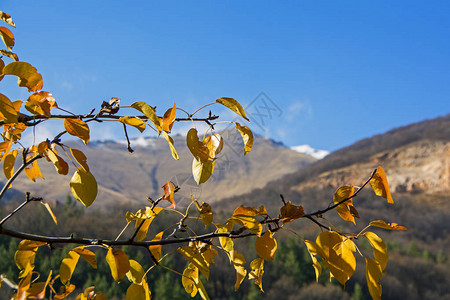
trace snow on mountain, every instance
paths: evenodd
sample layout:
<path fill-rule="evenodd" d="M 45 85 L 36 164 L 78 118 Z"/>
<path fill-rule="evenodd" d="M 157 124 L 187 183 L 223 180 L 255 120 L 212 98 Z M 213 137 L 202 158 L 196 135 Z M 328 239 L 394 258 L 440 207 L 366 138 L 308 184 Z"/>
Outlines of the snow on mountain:
<path fill-rule="evenodd" d="M 295 146 L 291 147 L 291 149 L 300 153 L 306 154 L 311 156 L 319 160 L 323 158 L 329 154 L 329 151 L 324 150 L 320 150 L 312 148 L 310 145 L 305 144 L 303 145 Z"/>

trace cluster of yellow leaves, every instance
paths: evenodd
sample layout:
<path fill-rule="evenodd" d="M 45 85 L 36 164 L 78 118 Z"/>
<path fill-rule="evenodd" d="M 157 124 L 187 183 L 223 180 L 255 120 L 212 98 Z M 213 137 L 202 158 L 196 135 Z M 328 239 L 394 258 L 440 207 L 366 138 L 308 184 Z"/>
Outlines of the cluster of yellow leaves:
<path fill-rule="evenodd" d="M 136 220 L 135 227 L 137 231 L 136 237 L 139 242 L 146 238 L 149 226 L 157 215 L 164 209 L 160 207 L 152 208 L 147 206 L 143 209 L 139 210 L 135 213 L 126 212 L 126 219 L 128 223 L 132 222 L 132 221 Z"/>

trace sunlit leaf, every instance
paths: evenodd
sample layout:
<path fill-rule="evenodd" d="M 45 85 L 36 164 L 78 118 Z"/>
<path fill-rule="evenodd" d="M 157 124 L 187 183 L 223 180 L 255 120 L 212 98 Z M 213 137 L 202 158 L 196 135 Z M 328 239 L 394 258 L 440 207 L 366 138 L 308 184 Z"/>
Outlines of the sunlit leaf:
<path fill-rule="evenodd" d="M 15 76 L 19 77 L 18 84 L 20 86 L 28 88 L 28 91 L 36 91 L 42 89 L 43 85 L 43 82 L 41 74 L 37 72 L 36 68 L 26 62 L 22 62 L 16 61 L 18 62 L 13 62 L 5 66 L 3 70 L 3 74 L 15 75 Z"/>
<path fill-rule="evenodd" d="M 389 203 L 393 204 L 394 202 L 391 195 L 387 179 L 385 172 L 382 167 L 379 166 L 376 171 L 376 172 L 371 180 L 370 179 L 370 184 L 376 195 L 380 196 L 386 199 L 387 199 L 388 203 Z"/>
<path fill-rule="evenodd" d="M 162 245 L 152 245 L 148 247 L 154 257 L 158 260 L 160 256 L 162 247 Z M 155 235 L 154 239 L 151 241 L 160 241 L 162 238 L 164 231 L 162 231 Z"/>
<path fill-rule="evenodd" d="M 3 169 L 5 177 L 9 180 L 13 175 L 14 174 L 14 170 L 15 162 L 18 152 L 17 150 L 14 150 L 10 152 L 4 157 Z"/>
<path fill-rule="evenodd" d="M 66 118 L 64 121 L 64 126 L 67 132 L 72 135 L 80 138 L 86 144 L 89 142 L 90 138 L 88 125 L 84 121 L 77 119 L 70 119 Z"/>
<path fill-rule="evenodd" d="M 274 259 L 274 256 L 277 249 L 277 243 L 275 239 L 273 238 L 272 233 L 268 230 L 260 237 L 256 238 L 255 243 L 255 248 L 258 255 L 262 258 L 267 261 L 270 261 Z"/>
<path fill-rule="evenodd" d="M 352 250 L 347 245 L 343 240 L 342 236 L 333 231 L 328 231 L 320 233 L 316 240 L 316 244 L 320 251 L 318 251 L 327 267 L 328 267 L 333 276 L 343 285 L 347 282 L 354 273 L 356 268 L 356 260 Z"/>
<path fill-rule="evenodd" d="M 129 125 L 134 127 L 140 131 L 142 133 L 145 129 L 145 122 L 138 118 L 134 117 L 124 116 L 125 117 L 120 117 L 119 120 L 121 123 Z"/>
<path fill-rule="evenodd" d="M 245 269 L 245 265 L 246 261 L 243 255 L 234 250 L 233 250 L 231 251 L 230 252 L 230 260 L 233 264 L 234 267 L 236 271 L 236 282 L 234 287 L 236 292 L 238 290 L 242 282 L 245 278 L 247 274 L 247 270 Z"/>
<path fill-rule="evenodd" d="M 48 203 L 46 203 L 42 201 L 40 203 L 44 205 L 44 206 L 47 210 L 55 223 L 57 226 L 57 219 L 51 208 Z"/>
<path fill-rule="evenodd" d="M 130 269 L 130 263 L 128 258 L 126 254 L 121 250 L 117 248 L 109 248 L 109 249 L 106 256 L 106 260 L 110 267 L 112 276 L 116 282 L 119 282 L 126 274 Z"/>
<path fill-rule="evenodd" d="M 70 182 L 70 186 L 73 196 L 84 205 L 87 207 L 91 205 L 95 199 L 97 195 L 98 189 L 97 183 L 94 176 L 89 172 L 79 167 L 74 174 Z"/>
<path fill-rule="evenodd" d="M 228 252 L 232 251 L 234 247 L 234 243 L 232 239 L 228 237 L 219 237 L 219 241 L 223 249 Z M 233 230 L 233 222 L 234 221 L 230 220 L 224 225 L 221 225 L 217 224 L 216 226 L 219 233 L 230 232 Z"/>
<path fill-rule="evenodd" d="M 212 134 L 214 135 L 207 136 L 202 142 L 206 147 L 209 151 L 209 158 L 213 159 L 214 158 L 220 153 L 223 148 L 223 138 L 218 134 Z"/>
<path fill-rule="evenodd" d="M 183 272 L 182 280 L 182 284 L 185 290 L 191 297 L 195 297 L 198 291 L 197 284 L 198 280 L 198 268 L 192 263 L 190 263 L 186 269 Z"/>
<path fill-rule="evenodd" d="M 0 19 L 8 24 L 13 27 L 15 27 L 15 25 L 10 14 L 9 14 L 5 12 L 0 11 Z"/>
<path fill-rule="evenodd" d="M 4 95 L 0 93 L 0 113 L 3 117 L 5 123 L 17 123 L 18 114 L 12 102 Z"/>
<path fill-rule="evenodd" d="M 137 261 L 129 259 L 130 267 L 130 268 L 126 275 L 129 281 L 136 284 L 141 284 L 145 274 L 145 270 L 143 268 Z"/>
<path fill-rule="evenodd" d="M 161 132 L 162 128 L 161 126 L 161 122 L 156 113 L 155 109 L 146 103 L 144 102 L 139 101 L 134 103 L 130 106 L 141 112 L 152 122 L 158 131 L 159 132 Z"/>
<path fill-rule="evenodd" d="M 368 239 L 373 249 L 374 256 L 375 260 L 379 263 L 381 267 L 383 272 L 384 272 L 388 261 L 388 254 L 387 247 L 379 236 L 372 232 L 365 232 L 363 235 Z"/>
<path fill-rule="evenodd" d="M 381 220 L 375 220 L 377 221 L 373 221 L 368 225 L 378 227 L 389 230 L 408 230 L 406 227 L 398 225 L 397 223 L 386 223 L 385 221 Z"/>
<path fill-rule="evenodd" d="M 244 144 L 244 155 L 245 155 L 251 151 L 254 141 L 253 133 L 251 131 L 247 126 L 241 126 L 239 123 L 235 122 L 235 126 L 236 128 L 240 133 L 242 137 Z"/>
<path fill-rule="evenodd" d="M 13 34 L 8 28 L 1 26 L 0 29 L 0 35 L 2 39 L 8 50 L 11 50 L 15 43 L 15 39 Z"/>
<path fill-rule="evenodd" d="M 264 291 L 262 287 L 262 278 L 264 271 L 263 269 L 264 265 L 264 260 L 261 258 L 257 258 L 250 263 L 250 268 L 251 270 L 248 275 L 249 275 L 249 279 L 254 279 L 254 283 L 258 286 L 263 293 Z"/>
<path fill-rule="evenodd" d="M 84 248 L 84 246 L 80 246 L 73 249 L 71 250 L 79 254 L 85 261 L 89 263 L 89 264 L 92 268 L 97 269 L 97 264 L 96 257 L 95 253 L 89 250 Z"/>
<path fill-rule="evenodd" d="M 39 177 L 44 178 L 43 174 L 42 174 L 39 166 L 37 161 L 35 159 L 31 165 L 31 167 L 26 167 L 24 171 L 28 178 L 35 182 L 35 180 Z"/>
<path fill-rule="evenodd" d="M 61 289 L 62 291 L 54 296 L 55 299 L 64 299 L 75 290 L 75 285 L 71 284 L 68 286 L 62 286 Z"/>
<path fill-rule="evenodd" d="M 35 115 L 44 115 L 48 117 L 50 117 L 50 109 L 54 108 L 58 107 L 57 106 L 56 102 L 51 93 L 44 91 L 39 91 L 29 96 L 25 104 L 25 108 L 31 113 Z"/>
<path fill-rule="evenodd" d="M 163 116 L 162 121 L 162 130 L 165 132 L 170 133 L 171 130 L 176 117 L 176 104 L 174 103 L 173 107 L 167 110 Z"/>
<path fill-rule="evenodd" d="M 81 166 L 85 171 L 89 172 L 89 167 L 87 164 L 87 158 L 82 151 L 75 149 L 70 148 L 70 151 L 73 157 Z"/>
<path fill-rule="evenodd" d="M 143 286 L 139 284 L 131 283 L 126 292 L 126 300 L 146 300 L 148 296 L 147 297 L 146 292 Z"/>
<path fill-rule="evenodd" d="M 22 240 L 18 245 L 18 249 L 15 253 L 14 259 L 16 264 L 20 271 L 19 278 L 22 278 L 26 276 L 31 273 L 34 268 L 34 263 L 36 254 L 39 247 L 44 245 L 47 243 L 43 242 L 26 240 Z"/>
<path fill-rule="evenodd" d="M 340 217 L 346 221 L 350 221 L 356 224 L 355 221 L 353 214 L 352 216 L 351 208 L 353 208 L 353 206 L 352 199 L 350 199 L 336 207 L 336 211 L 337 211 Z M 340 202 L 354 194 L 354 185 L 350 186 L 346 185 L 347 186 L 342 186 L 337 189 L 333 197 L 334 203 L 335 204 L 339 203 Z"/>
<path fill-rule="evenodd" d="M 245 227 L 250 231 L 254 233 L 258 236 L 260 236 L 262 231 L 262 226 L 260 222 L 255 219 L 255 218 L 243 215 L 234 215 L 229 219 L 231 220 L 235 223 Z"/>
<path fill-rule="evenodd" d="M 172 155 L 175 160 L 179 160 L 179 157 L 177 152 L 174 146 L 174 142 L 172 138 L 164 131 L 162 133 L 169 145 L 171 152 Z"/>
<path fill-rule="evenodd" d="M 382 288 L 380 281 L 382 278 L 382 269 L 378 261 L 369 258 L 365 258 L 366 262 L 366 270 L 365 274 L 366 274 L 367 285 L 372 299 L 377 300 L 381 300 Z"/>
<path fill-rule="evenodd" d="M 67 175 L 68 173 L 69 167 L 67 163 L 51 149 L 47 148 L 44 152 L 44 154 L 48 160 L 50 160 L 53 164 L 58 173 L 59 174 L 63 175 Z"/>
<path fill-rule="evenodd" d="M 163 200 L 166 200 L 172 204 L 167 208 L 175 208 L 174 194 L 175 186 L 172 182 L 168 181 L 165 185 L 161 187 L 163 189 L 164 193 Z"/>
<path fill-rule="evenodd" d="M 199 141 L 197 133 L 197 131 L 195 128 L 191 128 L 188 132 L 186 138 L 188 147 L 193 156 L 199 161 L 202 162 L 208 161 L 210 158 L 209 153 L 209 149 L 203 143 Z"/>
<path fill-rule="evenodd" d="M 297 206 L 292 204 L 289 200 L 280 210 L 280 217 L 284 224 L 290 222 L 303 216 L 304 214 L 304 210 L 302 206 Z"/>
<path fill-rule="evenodd" d="M 312 260 L 314 269 L 315 269 L 316 281 L 317 283 L 322 271 L 322 268 L 319 262 L 316 257 L 316 256 L 320 255 L 318 254 L 318 250 L 316 244 L 313 242 L 308 240 L 304 240 L 305 244 L 306 244 L 307 248 Z"/>
<path fill-rule="evenodd" d="M 194 157 L 192 165 L 192 169 L 194 180 L 198 183 L 196 184 L 201 184 L 207 181 L 211 176 L 213 172 L 215 164 L 215 161 L 204 160 L 206 161 L 196 160 L 198 159 Z"/>
<path fill-rule="evenodd" d="M 239 102 L 232 98 L 223 97 L 215 100 L 215 102 L 219 103 L 225 106 L 248 121 L 249 121 L 242 106 L 241 106 Z"/>
<path fill-rule="evenodd" d="M 59 272 L 61 283 L 67 286 L 69 283 L 77 264 L 80 257 L 80 256 L 77 252 L 73 251 L 69 251 L 69 252 L 66 256 L 61 263 Z"/>
<path fill-rule="evenodd" d="M 32 283 L 25 293 L 25 297 L 28 297 L 28 299 L 44 299 L 45 295 L 46 289 L 50 281 L 52 273 L 52 270 L 50 270 L 49 274 L 46 281 L 44 282 L 36 282 Z"/>
<path fill-rule="evenodd" d="M 254 217 L 263 215 L 267 215 L 267 212 L 264 206 L 260 206 L 260 208 L 258 209 L 251 207 L 246 207 L 242 205 L 241 205 L 235 209 L 232 215 L 235 216 L 239 215 L 246 216 Z"/>
<path fill-rule="evenodd" d="M 210 205 L 204 202 L 202 202 L 202 204 L 199 208 L 198 206 L 199 210 L 200 216 L 204 225 L 205 225 L 205 229 L 209 227 L 209 226 L 212 222 L 213 218 L 213 213 Z"/>
<path fill-rule="evenodd" d="M 208 280 L 209 278 L 209 264 L 208 262 L 203 255 L 199 252 L 197 248 L 193 247 L 185 246 L 177 249 L 178 252 L 182 254 L 185 258 L 196 266 L 202 273 Z"/>
<path fill-rule="evenodd" d="M 4 77 L 4 75 L 2 75 L 2 71 L 5 65 L 4 61 L 0 58 L 0 82 Z M 0 113 L 0 119 L 3 119 L 4 118 Z"/>
<path fill-rule="evenodd" d="M 0 54 L 8 57 L 12 59 L 17 62 L 18 61 L 19 61 L 18 55 L 10 51 L 5 50 L 1 49 L 3 50 L 0 50 Z"/>

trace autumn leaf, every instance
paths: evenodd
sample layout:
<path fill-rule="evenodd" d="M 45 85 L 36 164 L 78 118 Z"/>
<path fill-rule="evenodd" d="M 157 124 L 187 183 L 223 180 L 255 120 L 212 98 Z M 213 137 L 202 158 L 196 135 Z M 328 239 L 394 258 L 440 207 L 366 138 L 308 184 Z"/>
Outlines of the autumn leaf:
<path fill-rule="evenodd" d="M 228 252 L 232 251 L 234 248 L 234 243 L 232 239 L 228 237 L 219 237 L 219 241 L 223 249 Z M 226 224 L 224 225 L 217 224 L 216 226 L 219 233 L 230 232 L 233 230 L 233 222 L 232 220 L 228 220 Z"/>
<path fill-rule="evenodd" d="M 207 160 L 206 161 L 196 160 L 198 159 L 194 157 L 192 165 L 192 169 L 194 180 L 198 183 L 196 184 L 201 184 L 207 181 L 211 176 L 213 172 L 215 164 L 215 161 L 211 161 Z"/>
<path fill-rule="evenodd" d="M 165 185 L 161 187 L 163 189 L 164 193 L 163 200 L 166 200 L 172 204 L 168 207 L 166 208 L 175 208 L 174 194 L 175 186 L 172 182 L 168 181 Z"/>
<path fill-rule="evenodd" d="M 382 278 L 382 269 L 378 261 L 369 258 L 365 258 L 366 262 L 366 271 L 365 271 L 368 289 L 371 296 L 373 300 L 381 300 L 382 288 L 380 281 Z"/>
<path fill-rule="evenodd" d="M 0 54 L 8 57 L 12 59 L 17 62 L 18 60 L 19 62 L 19 58 L 18 55 L 10 51 L 9 51 L 2 49 L 1 51 L 0 49 Z M 3 75 L 1 76 L 0 77 L 0 81 L 1 79 Z"/>
<path fill-rule="evenodd" d="M 208 280 L 209 278 L 209 264 L 208 262 L 202 254 L 194 247 L 185 246 L 177 249 L 178 252 L 182 254 L 185 258 L 196 266 Z"/>
<path fill-rule="evenodd" d="M 222 151 L 223 147 L 223 138 L 218 134 L 213 134 L 211 135 L 206 137 L 202 142 L 206 147 L 209 151 L 209 159 L 213 159 Z"/>
<path fill-rule="evenodd" d="M 50 281 L 52 273 L 52 270 L 50 270 L 49 274 L 46 281 L 44 282 L 33 282 L 26 291 L 25 294 L 25 298 L 32 299 L 44 299 L 45 295 L 45 291 Z"/>
<path fill-rule="evenodd" d="M 71 284 L 67 286 L 62 286 L 61 289 L 62 290 L 61 293 L 55 294 L 54 298 L 57 299 L 64 299 L 75 290 L 75 285 Z"/>
<path fill-rule="evenodd" d="M 388 254 L 387 247 L 379 236 L 372 232 L 365 232 L 363 235 L 367 238 L 371 245 L 372 246 L 375 260 L 379 263 L 381 267 L 383 272 L 384 272 L 388 261 Z"/>
<path fill-rule="evenodd" d="M 90 172 L 85 170 L 82 168 L 78 168 L 74 174 L 70 182 L 70 186 L 73 196 L 84 205 L 88 207 L 92 204 L 95 199 L 97 195 L 98 189 L 97 183 L 94 176 Z"/>
<path fill-rule="evenodd" d="M 249 279 L 254 279 L 254 283 L 258 286 L 263 293 L 264 291 L 262 287 L 262 278 L 264 271 L 263 269 L 264 265 L 264 261 L 262 258 L 258 258 L 253 260 L 250 264 L 250 268 L 251 270 L 248 275 L 249 275 Z"/>
<path fill-rule="evenodd" d="M 39 247 L 44 245 L 47 243 L 36 241 L 27 240 L 23 240 L 18 244 L 18 249 L 15 253 L 14 259 L 16 264 L 20 271 L 19 278 L 26 277 L 34 268 L 34 263 L 36 254 Z"/>
<path fill-rule="evenodd" d="M 15 43 L 15 39 L 13 34 L 8 28 L 1 26 L 0 29 L 0 35 L 2 39 L 8 50 L 11 50 Z"/>
<path fill-rule="evenodd" d="M 130 266 L 130 268 L 126 275 L 129 281 L 136 284 L 141 284 L 142 281 L 145 275 L 145 271 L 143 268 L 137 261 L 131 259 L 129 260 Z"/>
<path fill-rule="evenodd" d="M 143 113 L 154 125 L 155 126 L 159 133 L 161 133 L 162 128 L 161 126 L 161 122 L 156 113 L 155 109 L 146 103 L 144 102 L 139 101 L 132 104 L 131 107 Z"/>
<path fill-rule="evenodd" d="M 209 227 L 209 226 L 212 222 L 213 218 L 213 213 L 210 205 L 204 202 L 203 201 L 201 206 L 199 206 L 197 205 L 199 210 L 200 216 L 204 225 L 205 225 L 205 229 Z"/>
<path fill-rule="evenodd" d="M 277 249 L 277 243 L 275 239 L 273 237 L 271 231 L 267 230 L 261 237 L 256 238 L 255 243 L 255 248 L 258 255 L 262 258 L 267 261 L 270 261 L 274 259 L 274 256 Z"/>
<path fill-rule="evenodd" d="M 245 278 L 247 274 L 247 270 L 245 269 L 245 265 L 246 261 L 243 255 L 234 250 L 233 250 L 229 252 L 230 260 L 232 263 L 236 271 L 236 277 L 235 290 L 236 292 L 239 288 L 242 282 Z"/>
<path fill-rule="evenodd" d="M 83 169 L 87 172 L 89 172 L 89 167 L 87 164 L 87 158 L 82 151 L 75 149 L 70 148 L 70 153 L 71 151 L 72 156 Z"/>
<path fill-rule="evenodd" d="M 49 148 L 48 148 L 44 150 L 44 154 L 47 159 L 52 162 L 54 166 L 58 173 L 59 174 L 63 175 L 67 175 L 68 173 L 69 167 L 67 163 L 59 156 L 55 153 L 55 151 Z"/>
<path fill-rule="evenodd" d="M 170 133 L 176 117 L 176 104 L 174 103 L 173 107 L 167 110 L 164 114 L 162 120 L 162 130 L 165 132 Z"/>
<path fill-rule="evenodd" d="M 46 203 L 42 201 L 40 203 L 46 208 L 53 220 L 56 225 L 57 225 L 57 219 L 51 208 L 48 203 Z"/>
<path fill-rule="evenodd" d="M 317 256 L 319 256 L 318 250 L 316 244 L 313 242 L 308 240 L 304 240 L 305 244 L 313 262 L 313 266 L 315 270 L 316 280 L 317 283 L 322 271 L 322 268 L 316 257 Z"/>
<path fill-rule="evenodd" d="M 209 153 L 209 149 L 203 143 L 199 141 L 197 133 L 197 131 L 195 128 L 191 128 L 188 132 L 186 137 L 187 141 L 187 145 L 190 151 L 194 157 L 195 158 L 201 162 L 204 162 L 209 160 L 210 158 Z"/>
<path fill-rule="evenodd" d="M 164 137 L 168 143 L 171 151 L 172 156 L 175 160 L 179 160 L 179 156 L 174 146 L 174 142 L 172 138 L 164 131 L 162 133 Z"/>
<path fill-rule="evenodd" d="M 262 230 L 262 226 L 260 222 L 258 221 L 253 217 L 242 215 L 233 215 L 229 220 L 235 223 L 245 227 L 250 231 L 254 233 L 259 237 L 261 234 Z"/>
<path fill-rule="evenodd" d="M 386 199 L 387 199 L 388 203 L 393 204 L 394 202 L 391 195 L 386 175 L 382 167 L 379 166 L 376 171 L 373 177 L 370 181 L 370 184 L 376 195 L 380 196 Z"/>
<path fill-rule="evenodd" d="M 346 221 L 350 221 L 356 224 L 354 218 L 355 210 L 352 210 L 353 206 L 352 199 L 349 199 L 336 207 L 336 210 L 341 218 Z M 342 186 L 337 189 L 333 197 L 334 203 L 335 204 L 339 203 L 340 202 L 354 194 L 354 185 L 350 186 L 346 185 L 347 186 Z"/>
<path fill-rule="evenodd" d="M 3 119 L 6 124 L 11 123 L 17 123 L 18 113 L 15 108 L 12 102 L 4 95 L 0 93 L 0 115 Z"/>
<path fill-rule="evenodd" d="M 385 221 L 381 220 L 375 220 L 377 221 L 373 221 L 368 225 L 378 227 L 389 230 L 408 230 L 406 227 L 398 225 L 397 223 L 386 223 Z"/>
<path fill-rule="evenodd" d="M 304 214 L 304 210 L 302 206 L 297 206 L 292 204 L 289 200 L 280 210 L 280 217 L 284 224 L 290 222 L 303 216 Z"/>
<path fill-rule="evenodd" d="M 250 121 L 247 117 L 243 108 L 240 104 L 239 102 L 232 98 L 222 97 L 223 98 L 216 99 L 215 102 L 218 103 L 219 103 L 225 106 L 248 121 Z"/>
<path fill-rule="evenodd" d="M 31 164 L 31 167 L 26 167 L 24 171 L 28 178 L 35 182 L 38 177 L 40 177 L 44 179 L 44 177 L 36 160 Z"/>
<path fill-rule="evenodd" d="M 0 19 L 8 24 L 13 27 L 15 27 L 15 25 L 13 21 L 12 22 L 12 17 L 8 13 L 0 11 Z"/>
<path fill-rule="evenodd" d="M 19 78 L 18 83 L 19 86 L 26 87 L 28 88 L 28 91 L 36 91 L 42 89 L 43 83 L 42 77 L 40 73 L 37 73 L 37 69 L 33 67 L 33 66 L 26 62 L 22 62 L 16 61 L 18 62 L 13 62 L 5 66 L 3 70 L 3 75 L 14 75 Z"/>
<path fill-rule="evenodd" d="M 77 264 L 80 257 L 80 256 L 77 252 L 73 251 L 69 251 L 69 252 L 66 256 L 61 263 L 59 272 L 60 276 L 61 283 L 67 286 L 69 283 Z"/>
<path fill-rule="evenodd" d="M 117 248 L 114 248 L 110 247 L 108 251 L 106 256 L 106 260 L 110 268 L 112 276 L 116 282 L 119 282 L 127 273 L 130 269 L 130 263 L 128 258 L 126 254 L 121 250 Z"/>
<path fill-rule="evenodd" d="M 5 177 L 9 180 L 13 175 L 14 173 L 14 168 L 15 162 L 18 152 L 17 150 L 14 150 L 10 152 L 4 157 L 4 160 L 3 169 Z"/>
<path fill-rule="evenodd" d="M 64 121 L 64 126 L 66 130 L 69 134 L 80 138 L 86 144 L 89 142 L 90 138 L 88 125 L 83 121 L 79 119 L 72 119 L 66 118 Z"/>
<path fill-rule="evenodd" d="M 264 206 L 260 206 L 260 208 L 258 209 L 252 207 L 248 207 L 241 205 L 235 209 L 232 215 L 235 216 L 241 215 L 244 216 L 254 217 L 258 216 L 267 215 L 267 212 Z"/>
<path fill-rule="evenodd" d="M 120 117 L 119 120 L 121 123 L 129 125 L 134 127 L 140 131 L 142 133 L 145 129 L 145 122 L 138 118 L 134 117 L 124 116 L 125 117 Z"/>
<path fill-rule="evenodd" d="M 39 91 L 29 96 L 25 104 L 25 108 L 31 113 L 35 115 L 44 115 L 48 117 L 50 117 L 50 109 L 54 108 L 58 107 L 57 106 L 56 102 L 51 93 L 43 91 Z"/>
<path fill-rule="evenodd" d="M 244 144 L 244 155 L 245 155 L 251 151 L 254 141 L 253 133 L 251 131 L 247 126 L 241 126 L 239 123 L 235 122 L 235 126 L 236 128 L 240 133 L 242 137 Z"/>
<path fill-rule="evenodd" d="M 158 260 L 161 254 L 162 245 L 152 245 L 148 247 L 154 257 Z M 164 231 L 162 231 L 155 235 L 155 236 L 153 240 L 151 241 L 160 241 L 162 238 Z"/>

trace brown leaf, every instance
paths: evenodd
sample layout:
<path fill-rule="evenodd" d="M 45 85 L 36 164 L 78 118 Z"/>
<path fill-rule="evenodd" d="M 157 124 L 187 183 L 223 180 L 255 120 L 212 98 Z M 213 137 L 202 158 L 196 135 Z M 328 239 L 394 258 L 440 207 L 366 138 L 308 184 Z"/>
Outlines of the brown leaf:
<path fill-rule="evenodd" d="M 64 121 L 64 126 L 67 132 L 72 135 L 80 138 L 86 144 L 89 142 L 90 138 L 88 125 L 84 121 L 77 119 L 70 119 L 66 118 Z"/>
<path fill-rule="evenodd" d="M 303 216 L 304 214 L 304 210 L 302 206 L 297 206 L 292 204 L 289 200 L 280 210 L 280 216 L 283 222 L 283 223 L 287 223 L 299 218 Z"/>
<path fill-rule="evenodd" d="M 7 28 L 2 26 L 1 28 L 0 26 L 0 35 L 8 50 L 11 50 L 15 43 L 15 39 L 13 33 Z"/>

